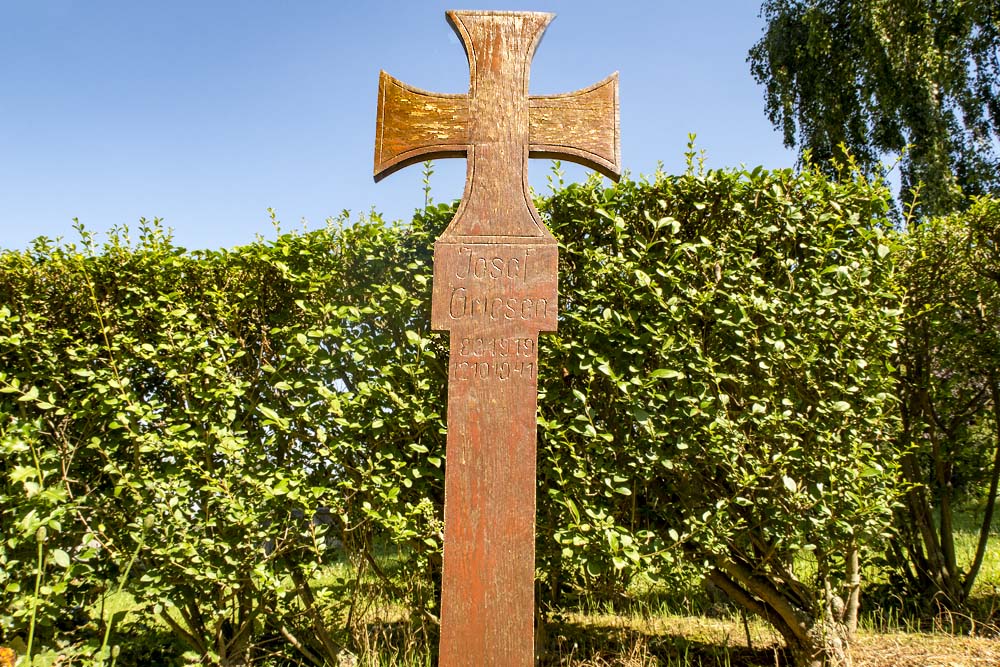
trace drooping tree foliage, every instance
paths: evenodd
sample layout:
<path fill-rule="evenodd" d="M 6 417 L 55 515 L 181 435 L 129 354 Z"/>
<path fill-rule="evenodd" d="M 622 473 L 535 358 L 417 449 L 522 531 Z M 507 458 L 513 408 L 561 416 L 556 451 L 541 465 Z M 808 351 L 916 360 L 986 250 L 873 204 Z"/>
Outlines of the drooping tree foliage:
<path fill-rule="evenodd" d="M 878 172 L 880 160 L 901 157 L 903 201 L 911 198 L 910 190 L 920 184 L 919 210 L 927 214 L 947 213 L 963 206 L 962 191 L 970 196 L 999 191 L 1000 179 L 1000 4 L 992 0 L 765 0 L 761 11 L 766 24 L 764 37 L 750 50 L 751 70 L 755 79 L 766 87 L 766 112 L 789 146 L 798 146 L 801 153 L 832 170 L 831 161 L 845 163 L 847 150 L 867 172 Z"/>
<path fill-rule="evenodd" d="M 153 225 L 134 243 L 118 231 L 103 245 L 66 246 L 40 241 L 27 251 L 0 253 L 0 518 L 7 531 L 0 545 L 0 639 L 18 636 L 39 647 L 99 658 L 125 642 L 121 616 L 105 617 L 102 602 L 119 589 L 132 594 L 138 606 L 128 623 L 162 622 L 190 650 L 215 664 L 244 664 L 282 653 L 313 664 L 335 663 L 342 647 L 363 645 L 368 614 L 358 593 L 378 582 L 425 632 L 433 633 L 441 542 L 446 356 L 444 336 L 428 331 L 431 244 L 455 209 L 428 208 L 407 225 L 385 225 L 377 217 L 221 252 L 186 253 Z M 890 360 L 899 330 L 884 190 L 857 179 L 833 184 L 815 172 L 698 171 L 604 188 L 597 182 L 561 188 L 539 205 L 561 245 L 561 317 L 559 333 L 541 337 L 537 549 L 542 608 L 564 604 L 575 589 L 620 591 L 637 573 L 668 580 L 680 565 L 709 579 L 741 606 L 776 625 L 800 665 L 840 660 L 856 619 L 862 562 L 890 521 L 897 465 Z M 65 628 L 65 608 L 84 609 L 78 628 Z M 354 568 L 330 568 L 347 555 Z"/>

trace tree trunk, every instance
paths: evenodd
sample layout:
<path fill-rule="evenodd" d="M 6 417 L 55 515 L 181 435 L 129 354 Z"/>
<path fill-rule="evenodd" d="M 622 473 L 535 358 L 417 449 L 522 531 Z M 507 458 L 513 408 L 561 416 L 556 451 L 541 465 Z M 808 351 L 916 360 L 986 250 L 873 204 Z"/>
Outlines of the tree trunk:
<path fill-rule="evenodd" d="M 860 552 L 856 543 L 852 543 L 849 547 L 846 559 L 847 565 L 846 571 L 847 589 L 848 594 L 844 611 L 842 615 L 842 622 L 846 630 L 846 636 L 848 640 L 853 641 L 857 631 L 860 608 L 861 584 Z"/>
<path fill-rule="evenodd" d="M 729 559 L 719 559 L 717 568 L 709 576 L 709 580 L 730 597 L 737 605 L 769 622 L 782 636 L 794 667 L 846 667 L 850 664 L 847 652 L 850 636 L 849 627 L 834 619 L 832 613 L 818 614 L 822 618 L 814 618 L 794 601 L 788 598 L 774 585 L 763 577 L 755 576 L 741 564 Z"/>
<path fill-rule="evenodd" d="M 792 660 L 793 667 L 846 667 L 850 664 L 847 651 L 848 643 L 846 635 L 846 628 L 840 624 L 825 622 L 815 624 L 809 628 L 804 637 L 797 633 L 790 637 L 783 634 L 788 652 Z"/>

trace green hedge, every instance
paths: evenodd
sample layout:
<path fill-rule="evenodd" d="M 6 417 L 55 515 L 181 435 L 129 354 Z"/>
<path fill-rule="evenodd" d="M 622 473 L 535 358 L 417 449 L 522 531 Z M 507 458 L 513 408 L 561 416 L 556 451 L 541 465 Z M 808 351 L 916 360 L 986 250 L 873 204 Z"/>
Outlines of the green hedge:
<path fill-rule="evenodd" d="M 192 651 L 222 665 L 284 654 L 320 664 L 359 639 L 358 586 L 374 576 L 419 619 L 433 619 L 439 570 L 443 484 L 446 337 L 428 330 L 432 243 L 455 209 L 443 205 L 419 212 L 407 225 L 388 225 L 376 216 L 221 252 L 184 252 L 154 223 L 143 223 L 137 241 L 120 229 L 99 245 L 85 229 L 77 246 L 38 240 L 30 250 L 0 253 L 0 461 L 7 472 L 0 480 L 0 645 L 18 637 L 33 648 L 101 658 L 126 641 L 100 603 L 120 590 L 136 598 L 131 624 L 158 618 Z M 768 615 L 792 646 L 811 646 L 852 598 L 856 559 L 886 529 L 895 492 L 894 409 L 888 364 L 899 328 L 882 188 L 859 181 L 834 184 L 813 173 L 757 171 L 691 171 L 605 188 L 597 181 L 561 187 L 537 204 L 560 243 L 561 329 L 541 338 L 537 555 L 543 605 L 576 590 L 614 594 L 637 574 L 668 579 L 685 567 L 709 578 L 749 610 Z M 356 566 L 335 577 L 326 576 L 347 553 Z M 373 555 L 395 544 L 391 573 Z M 74 605 L 85 611 L 78 628 L 66 620 Z"/>

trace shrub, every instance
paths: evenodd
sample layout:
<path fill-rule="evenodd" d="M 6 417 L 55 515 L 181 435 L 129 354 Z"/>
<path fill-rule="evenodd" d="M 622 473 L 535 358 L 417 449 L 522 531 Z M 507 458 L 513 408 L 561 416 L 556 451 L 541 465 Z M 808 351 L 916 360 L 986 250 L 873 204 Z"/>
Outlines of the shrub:
<path fill-rule="evenodd" d="M 446 337 L 428 331 L 432 243 L 455 209 L 443 205 L 420 212 L 408 225 L 387 225 L 375 215 L 222 252 L 184 252 L 155 223 L 143 224 L 136 243 L 119 229 L 100 248 L 84 229 L 80 247 L 38 240 L 29 251 L 0 253 L 0 459 L 7 471 L 0 483 L 0 516 L 8 532 L 0 546 L 0 641 L 20 636 L 37 647 L 104 659 L 119 641 L 123 614 L 102 611 L 118 591 L 134 597 L 136 618 L 156 616 L 198 655 L 217 664 L 241 664 L 279 653 L 317 664 L 333 663 L 345 646 L 364 643 L 357 591 L 373 578 L 408 608 L 415 624 L 433 623 L 439 577 L 443 491 Z M 886 191 L 859 180 L 835 185 L 812 173 L 692 170 L 686 175 L 601 187 L 597 181 L 561 188 L 539 205 L 561 245 L 561 330 L 541 338 L 537 550 L 543 603 L 574 587 L 616 593 L 637 573 L 668 578 L 682 562 L 780 629 L 803 663 L 821 654 L 835 657 L 856 613 L 861 553 L 886 527 L 894 495 L 893 406 L 888 362 L 899 330 L 884 220 Z M 388 572 L 375 556 L 379 545 L 397 545 L 395 569 Z M 75 630 L 65 630 L 65 608 L 86 612 Z M 330 566 L 347 558 L 356 566 L 333 578 Z"/>

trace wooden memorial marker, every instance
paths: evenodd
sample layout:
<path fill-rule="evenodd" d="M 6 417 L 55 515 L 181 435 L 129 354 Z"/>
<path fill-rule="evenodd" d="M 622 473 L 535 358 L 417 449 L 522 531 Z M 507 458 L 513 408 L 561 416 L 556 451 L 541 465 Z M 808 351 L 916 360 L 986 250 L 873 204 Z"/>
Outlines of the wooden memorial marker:
<path fill-rule="evenodd" d="M 464 195 L 455 218 L 435 243 L 431 327 L 450 332 L 440 666 L 508 666 L 533 665 L 534 547 L 538 332 L 557 329 L 557 242 L 543 224 L 532 202 L 527 181 L 528 157 L 562 158 L 582 164 L 617 180 L 619 174 L 618 73 L 586 89 L 556 96 L 528 96 L 529 66 L 535 50 L 553 13 L 449 11 L 446 16 L 464 44 L 470 66 L 469 94 L 435 94 L 411 87 L 381 71 L 379 84 L 374 176 L 376 181 L 405 166 L 432 158 L 467 157 L 468 167 Z"/>

